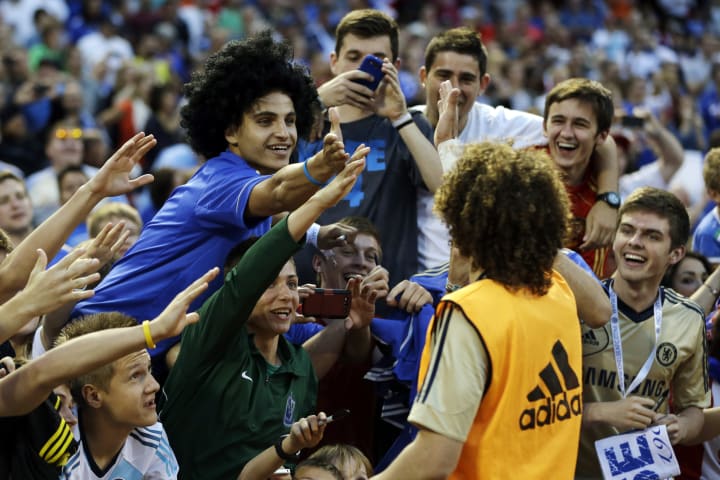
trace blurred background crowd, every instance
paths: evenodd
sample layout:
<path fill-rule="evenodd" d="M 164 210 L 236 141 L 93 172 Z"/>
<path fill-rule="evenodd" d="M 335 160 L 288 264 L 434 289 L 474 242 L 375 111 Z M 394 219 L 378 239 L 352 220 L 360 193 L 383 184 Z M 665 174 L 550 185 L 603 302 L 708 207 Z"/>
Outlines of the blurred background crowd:
<path fill-rule="evenodd" d="M 85 166 L 96 167 L 113 150 L 139 130 L 154 134 L 159 144 L 145 159 L 144 170 L 150 171 L 166 165 L 188 167 L 199 161 L 184 144 L 179 118 L 183 85 L 210 54 L 230 39 L 241 39 L 269 27 L 293 44 L 296 60 L 307 65 L 318 85 L 330 78 L 329 56 L 334 47 L 334 28 L 342 16 L 352 9 L 372 7 L 388 12 L 400 22 L 401 83 L 409 104 L 424 103 L 424 92 L 417 75 L 429 39 L 441 30 L 465 24 L 479 31 L 489 51 L 488 71 L 493 79 L 480 101 L 541 114 L 545 93 L 558 82 L 569 77 L 585 77 L 598 80 L 613 91 L 618 109 L 646 108 L 679 139 L 687 154 L 697 152 L 696 164 L 711 143 L 711 134 L 720 124 L 720 0 L 570 0 L 566 1 L 474 0 L 439 0 L 418 2 L 414 0 L 321 0 L 316 2 L 289 0 L 3 0 L 0 4 L 0 122 L 1 128 L 0 159 L 25 177 L 51 166 L 56 173 L 65 166 L 60 154 L 47 151 L 58 122 L 66 123 L 62 147 L 71 150 L 74 139 L 78 145 L 67 156 L 82 155 Z M 617 143 L 628 156 L 626 172 L 653 160 L 651 148 L 643 148 L 632 128 L 617 128 L 613 132 Z M 687 188 L 688 204 L 699 203 L 704 189 L 697 169 L 697 188 Z M 47 216 L 30 180 L 28 186 L 34 203 L 36 222 Z"/>

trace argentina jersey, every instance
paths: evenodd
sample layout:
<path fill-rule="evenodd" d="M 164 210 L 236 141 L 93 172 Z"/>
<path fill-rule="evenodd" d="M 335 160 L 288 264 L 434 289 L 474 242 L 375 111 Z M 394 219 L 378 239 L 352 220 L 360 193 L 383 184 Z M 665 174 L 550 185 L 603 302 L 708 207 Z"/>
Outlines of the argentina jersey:
<path fill-rule="evenodd" d="M 157 480 L 176 479 L 179 468 L 174 454 L 170 447 L 167 436 L 162 426 L 159 422 L 150 427 L 133 429 L 114 461 L 104 469 L 100 469 L 89 455 L 84 442 L 64 467 L 61 476 L 61 480 L 136 480 L 150 479 Z"/>

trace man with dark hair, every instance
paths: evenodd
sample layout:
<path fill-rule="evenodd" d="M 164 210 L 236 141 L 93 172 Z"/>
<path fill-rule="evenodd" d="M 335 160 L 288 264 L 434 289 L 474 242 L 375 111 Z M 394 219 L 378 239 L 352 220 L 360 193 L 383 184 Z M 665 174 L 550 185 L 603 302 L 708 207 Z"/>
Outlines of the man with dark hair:
<path fill-rule="evenodd" d="M 25 182 L 20 178 L 8 171 L 0 172 L 0 227 L 9 237 L 13 245 L 17 245 L 33 231 L 33 208 L 28 193 Z"/>
<path fill-rule="evenodd" d="M 434 192 L 440 182 L 442 171 L 438 155 L 431 141 L 431 128 L 421 114 L 410 114 L 398 80 L 398 27 L 393 19 L 378 10 L 365 9 L 349 12 L 339 23 L 336 30 L 337 48 L 330 54 L 330 65 L 335 78 L 319 88 L 319 94 L 325 106 L 337 105 L 342 121 L 342 137 L 347 150 L 362 143 L 372 146 L 367 168 L 353 190 L 339 205 L 325 213 L 320 219 L 320 223 L 331 223 L 349 215 L 366 217 L 377 227 L 383 239 L 386 256 L 386 265 L 391 275 L 391 283 L 396 283 L 416 273 L 418 265 L 417 244 L 417 194 L 422 190 Z M 372 76 L 359 70 L 361 63 L 368 54 L 383 59 L 382 68 L 383 78 L 375 92 L 355 82 L 359 80 L 370 80 Z M 299 152 L 314 153 L 320 148 L 319 142 L 300 142 Z M 309 252 L 298 265 L 309 264 Z M 328 131 L 330 123 L 325 121 L 324 132 Z"/>
<path fill-rule="evenodd" d="M 702 311 L 695 303 L 660 284 L 667 267 L 678 262 L 683 258 L 689 233 L 689 219 L 684 205 L 672 194 L 659 189 L 645 187 L 634 191 L 626 200 L 619 213 L 620 218 L 613 246 L 617 269 L 613 277 L 604 282 L 613 310 L 611 324 L 595 330 L 583 325 L 583 428 L 578 459 L 576 478 L 599 478 L 601 472 L 594 446 L 594 441 L 633 429 L 642 429 L 654 424 L 665 424 L 672 444 L 684 444 L 697 436 L 703 425 L 703 408 L 709 406 L 710 398 L 706 363 L 705 324 Z M 672 391 L 672 413 L 668 412 L 669 395 Z"/>
<path fill-rule="evenodd" d="M 232 247 L 249 236 L 260 236 L 269 230 L 271 215 L 295 209 L 333 175 L 342 169 L 348 157 L 337 134 L 328 134 L 322 143 L 322 150 L 304 163 L 287 165 L 299 137 L 308 134 L 312 124 L 317 95 L 311 79 L 303 67 L 292 63 L 292 52 L 288 45 L 274 41 L 269 31 L 241 42 L 231 41 L 209 58 L 203 71 L 195 73 L 186 90 L 188 101 L 180 113 L 193 149 L 209 159 L 186 184 L 178 187 L 149 224 L 144 228 L 138 241 L 114 267 L 97 288 L 95 298 L 77 305 L 74 316 L 105 311 L 120 311 L 136 318 L 152 318 L 184 284 L 208 268 L 222 265 Z M 158 377 L 162 381 L 166 367 L 163 361 L 166 350 L 178 339 L 168 339 L 151 352 Z M 197 308 L 219 285 L 219 280 L 192 306 Z M 353 158 L 365 156 L 370 149 L 358 147 Z"/>
<path fill-rule="evenodd" d="M 575 78 L 564 81 L 557 85 L 548 93 L 545 103 L 543 128 L 548 139 L 548 149 L 555 165 L 560 171 L 570 198 L 574 218 L 570 239 L 566 246 L 580 253 L 599 278 L 605 278 L 613 271 L 608 258 L 609 247 L 590 249 L 585 248 L 588 225 L 587 219 L 593 206 L 601 201 L 617 209 L 620 205 L 620 198 L 616 192 L 599 193 L 597 168 L 591 162 L 594 151 L 607 140 L 614 112 L 612 93 L 598 82 L 585 79 Z"/>
<path fill-rule="evenodd" d="M 581 368 L 580 331 L 574 298 L 568 285 L 552 266 L 568 225 L 568 202 L 559 177 L 541 150 L 514 150 L 506 145 L 484 143 L 469 146 L 436 195 L 436 207 L 449 226 L 455 247 L 470 260 L 472 284 L 446 295 L 437 307 L 423 354 L 419 374 L 420 388 L 408 420 L 420 429 L 415 439 L 378 478 L 518 478 L 571 478 L 574 470 L 572 455 L 579 438 L 581 405 L 579 376 Z M 534 423 L 536 408 L 554 401 L 565 401 L 572 407 L 567 417 L 541 427 Z M 542 380 L 552 374 L 558 381 L 550 387 Z M 517 355 L 531 350 L 533 355 Z"/>
<path fill-rule="evenodd" d="M 420 70 L 420 79 L 426 90 L 427 105 L 420 107 L 436 129 L 435 142 L 438 147 L 445 172 L 451 167 L 454 156 L 445 154 L 456 143 L 464 144 L 485 141 L 508 143 L 515 148 L 524 148 L 545 145 L 549 142 L 543 132 L 543 122 L 540 116 L 501 107 L 494 107 L 480 103 L 474 100 L 485 91 L 491 79 L 486 70 L 487 52 L 478 34 L 469 28 L 455 28 L 442 33 L 433 38 L 426 49 L 425 64 Z M 432 212 L 432 197 L 421 194 L 419 201 L 420 255 L 426 266 L 435 266 L 448 261 L 449 253 L 447 230 Z M 610 244 L 617 217 L 616 207 L 598 201 L 587 215 L 587 228 L 581 245 L 582 250 L 591 249 Z M 597 173 L 597 191 L 601 193 L 618 191 L 618 167 L 615 149 L 612 141 L 599 146 L 593 158 L 593 167 Z M 448 112 L 443 123 L 437 103 L 441 98 L 441 83 L 449 81 L 448 95 L 442 98 Z M 457 142 L 445 142 L 456 137 Z"/>

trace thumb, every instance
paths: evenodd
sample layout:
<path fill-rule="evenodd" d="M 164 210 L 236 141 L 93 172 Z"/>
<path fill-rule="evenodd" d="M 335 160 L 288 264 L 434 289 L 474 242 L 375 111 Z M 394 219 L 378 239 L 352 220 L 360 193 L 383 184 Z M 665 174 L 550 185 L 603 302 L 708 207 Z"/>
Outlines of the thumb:
<path fill-rule="evenodd" d="M 44 271 L 47 265 L 47 257 L 43 249 L 37 249 L 38 257 L 34 266 L 31 272 L 30 276 L 36 275 L 38 273 Z"/>
<path fill-rule="evenodd" d="M 337 139 L 341 142 L 343 141 L 341 129 L 340 124 L 340 116 L 336 107 L 329 107 L 328 113 L 329 119 L 331 123 L 330 133 L 336 134 Z"/>

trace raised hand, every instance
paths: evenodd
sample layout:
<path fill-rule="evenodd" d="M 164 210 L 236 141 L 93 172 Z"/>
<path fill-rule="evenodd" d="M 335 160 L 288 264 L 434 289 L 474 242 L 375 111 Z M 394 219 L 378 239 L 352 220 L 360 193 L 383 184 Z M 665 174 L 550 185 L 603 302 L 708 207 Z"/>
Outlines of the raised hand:
<path fill-rule="evenodd" d="M 367 87 L 356 82 L 355 80 L 361 80 L 372 81 L 373 77 L 368 73 L 358 70 L 353 70 L 341 74 L 326 82 L 318 88 L 318 93 L 324 104 L 329 107 L 344 105 L 351 105 L 363 110 L 371 110 L 373 105 L 374 92 Z"/>
<path fill-rule="evenodd" d="M 92 239 L 86 250 L 84 257 L 98 259 L 101 268 L 116 258 L 117 254 L 125 243 L 131 231 L 125 229 L 125 222 L 121 221 L 114 225 L 111 223 L 107 223 L 96 237 Z"/>
<path fill-rule="evenodd" d="M 294 453 L 306 448 L 311 448 L 317 445 L 323 437 L 324 432 L 327 425 L 326 422 L 327 416 L 323 411 L 316 415 L 311 415 L 299 420 L 292 425 L 289 435 L 283 441 L 283 451 L 290 453 Z"/>
<path fill-rule="evenodd" d="M 443 142 L 457 137 L 459 127 L 458 104 L 460 96 L 460 90 L 457 88 L 453 88 L 450 80 L 446 80 L 440 83 L 439 94 L 439 99 L 437 103 L 439 117 L 434 136 L 434 141 L 436 146 Z"/>
<path fill-rule="evenodd" d="M 322 226 L 318 232 L 317 245 L 320 250 L 328 250 L 334 247 L 340 247 L 353 242 L 357 234 L 357 229 L 354 227 L 340 223 L 334 223 L 328 225 Z"/>
<path fill-rule="evenodd" d="M 95 294 L 93 290 L 83 290 L 88 285 L 97 282 L 100 276 L 96 272 L 100 267 L 99 260 L 92 258 L 81 258 L 85 253 L 85 249 L 75 249 L 49 269 L 45 270 L 47 263 L 47 257 L 44 251 L 40 249 L 37 252 L 38 258 L 30 274 L 27 284 L 19 295 L 23 295 L 25 304 L 32 312 L 35 317 L 55 310 L 64 304 L 70 302 L 76 302 L 90 297 Z"/>
<path fill-rule="evenodd" d="M 348 163 L 340 173 L 326 186 L 316 192 L 309 201 L 313 200 L 319 203 L 324 210 L 335 205 L 351 191 L 357 179 L 365 167 L 365 157 L 364 155 L 358 159 L 355 159 Z M 358 147 L 359 151 L 369 152 L 369 148 L 365 148 L 363 144 Z"/>
<path fill-rule="evenodd" d="M 431 294 L 425 288 L 418 284 L 409 280 L 404 280 L 399 283 L 388 293 L 386 302 L 389 306 L 396 307 L 409 313 L 414 313 L 420 311 L 425 304 L 432 304 L 433 298 Z"/>
<path fill-rule="evenodd" d="M 384 76 L 376 92 L 374 106 L 375 113 L 391 120 L 396 120 L 407 112 L 406 100 L 402 91 L 395 66 L 386 58 L 383 62 L 382 69 Z"/>
<path fill-rule="evenodd" d="M 208 288 L 208 284 L 216 277 L 219 271 L 215 266 L 175 296 L 168 306 L 154 319 L 150 323 L 151 330 L 153 339 L 158 340 L 175 336 L 180 334 L 186 326 L 195 323 L 199 320 L 199 315 L 195 312 L 187 314 L 187 311 L 191 303 L 203 292 Z"/>
<path fill-rule="evenodd" d="M 88 182 L 91 192 L 102 197 L 114 196 L 124 194 L 153 181 L 153 176 L 148 173 L 131 180 L 129 176 L 134 166 L 138 164 L 147 152 L 157 143 L 153 135 L 146 136 L 142 131 L 122 145 L 105 163 L 93 178 Z"/>

